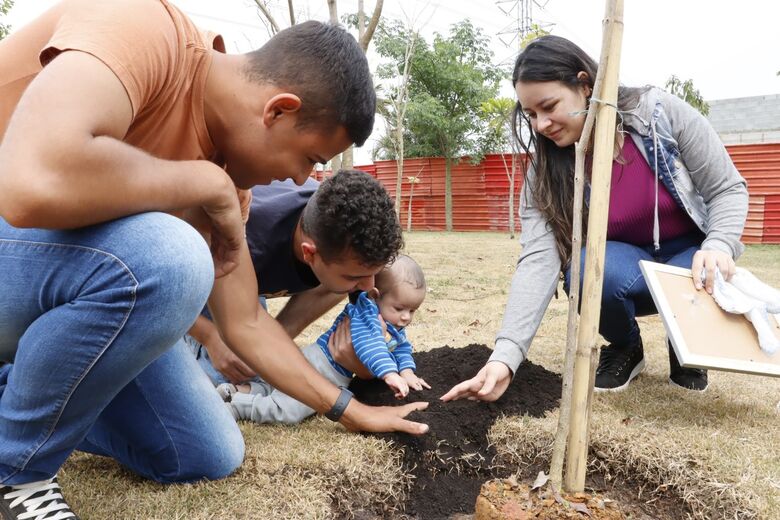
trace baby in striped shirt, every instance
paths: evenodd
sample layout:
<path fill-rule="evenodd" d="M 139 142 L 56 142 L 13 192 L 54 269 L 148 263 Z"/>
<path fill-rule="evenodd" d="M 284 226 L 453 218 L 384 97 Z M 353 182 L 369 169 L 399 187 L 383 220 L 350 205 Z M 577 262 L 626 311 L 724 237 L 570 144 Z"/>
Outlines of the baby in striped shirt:
<path fill-rule="evenodd" d="M 332 359 L 328 346 L 329 339 L 344 318 L 349 318 L 350 331 L 353 347 L 358 358 L 374 377 L 383 379 L 399 400 L 409 394 L 410 389 L 419 390 L 431 387 L 422 379 L 417 376 L 410 343 L 407 338 L 405 329 L 412 321 L 415 313 L 425 299 L 426 287 L 424 275 L 419 265 L 408 255 L 399 255 L 395 261 L 376 275 L 374 289 L 360 293 L 354 303 L 348 303 L 336 319 L 330 329 L 318 338 L 317 342 L 302 349 L 304 356 L 319 372 L 337 386 L 347 386 L 355 375 Z M 236 419 L 250 420 L 260 423 L 298 423 L 315 412 L 311 408 L 258 379 L 242 385 L 222 384 L 217 389 Z"/>

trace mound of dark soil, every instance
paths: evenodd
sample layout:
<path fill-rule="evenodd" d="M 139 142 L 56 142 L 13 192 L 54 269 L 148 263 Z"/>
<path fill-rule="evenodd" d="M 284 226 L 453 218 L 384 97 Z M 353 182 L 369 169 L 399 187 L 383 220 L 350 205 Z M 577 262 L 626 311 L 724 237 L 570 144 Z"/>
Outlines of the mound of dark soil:
<path fill-rule="evenodd" d="M 488 479 L 507 476 L 511 471 L 493 465 L 495 451 L 488 444 L 487 431 L 499 416 L 528 414 L 537 417 L 558 406 L 561 388 L 561 376 L 529 362 L 524 362 L 519 368 L 511 385 L 498 401 L 489 403 L 465 400 L 444 403 L 437 399 L 457 383 L 474 376 L 487 360 L 491 352 L 485 345 L 470 345 L 464 348 L 443 347 L 416 354 L 417 373 L 431 385 L 432 389 L 411 393 L 407 401 L 427 401 L 431 404 L 427 410 L 410 415 L 410 419 L 428 424 L 431 430 L 425 435 L 418 437 L 402 434 L 382 434 L 383 438 L 389 439 L 404 449 L 404 466 L 415 478 L 406 507 L 406 515 L 423 520 L 445 519 L 456 513 L 473 513 L 475 504 L 481 485 Z M 398 402 L 383 381 L 354 381 L 350 387 L 361 402 L 373 405 L 397 405 Z"/>

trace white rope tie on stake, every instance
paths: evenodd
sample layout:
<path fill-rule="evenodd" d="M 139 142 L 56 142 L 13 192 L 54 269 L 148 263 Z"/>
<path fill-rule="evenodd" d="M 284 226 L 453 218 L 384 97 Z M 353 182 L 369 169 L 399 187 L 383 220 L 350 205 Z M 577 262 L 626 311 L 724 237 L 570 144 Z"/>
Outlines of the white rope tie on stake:
<path fill-rule="evenodd" d="M 633 112 L 637 109 L 625 110 L 619 109 L 616 103 L 611 103 L 593 96 L 590 96 L 589 101 L 612 107 L 616 112 L 618 119 L 616 126 L 616 130 L 619 134 L 626 135 L 627 133 L 624 129 L 624 115 L 633 115 Z M 584 110 L 569 112 L 569 116 L 574 117 L 587 114 L 590 109 L 584 109 Z"/>

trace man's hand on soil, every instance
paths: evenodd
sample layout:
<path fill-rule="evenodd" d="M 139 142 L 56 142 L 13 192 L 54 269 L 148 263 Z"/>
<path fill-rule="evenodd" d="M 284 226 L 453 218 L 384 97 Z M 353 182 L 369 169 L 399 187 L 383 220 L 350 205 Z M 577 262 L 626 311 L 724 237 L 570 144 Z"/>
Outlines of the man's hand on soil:
<path fill-rule="evenodd" d="M 428 402 L 417 402 L 399 406 L 390 406 L 374 407 L 365 405 L 352 398 L 340 421 L 348 430 L 358 432 L 392 432 L 397 431 L 417 435 L 425 434 L 429 428 L 427 424 L 410 421 L 404 418 L 412 412 L 424 410 L 428 407 Z"/>

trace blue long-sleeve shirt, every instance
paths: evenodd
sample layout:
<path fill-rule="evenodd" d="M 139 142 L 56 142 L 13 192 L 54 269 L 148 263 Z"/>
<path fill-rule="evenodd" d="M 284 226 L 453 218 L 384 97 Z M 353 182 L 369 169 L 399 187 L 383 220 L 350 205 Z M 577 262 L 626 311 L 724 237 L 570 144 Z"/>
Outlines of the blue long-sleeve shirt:
<path fill-rule="evenodd" d="M 335 369 L 350 378 L 353 374 L 334 360 L 327 347 L 330 336 L 346 315 L 350 317 L 350 331 L 354 350 L 361 363 L 368 368 L 375 377 L 380 378 L 391 372 L 399 372 L 407 368 L 417 370 L 412 355 L 412 346 L 407 339 L 403 329 L 396 329 L 391 323 L 385 323 L 390 337 L 389 341 L 385 339 L 379 317 L 379 310 L 375 302 L 369 299 L 366 292 L 361 292 L 354 304 L 348 303 L 336 319 L 330 329 L 319 337 L 316 341 Z"/>

